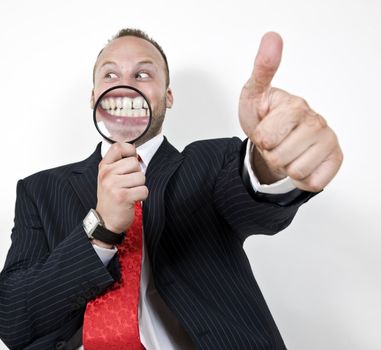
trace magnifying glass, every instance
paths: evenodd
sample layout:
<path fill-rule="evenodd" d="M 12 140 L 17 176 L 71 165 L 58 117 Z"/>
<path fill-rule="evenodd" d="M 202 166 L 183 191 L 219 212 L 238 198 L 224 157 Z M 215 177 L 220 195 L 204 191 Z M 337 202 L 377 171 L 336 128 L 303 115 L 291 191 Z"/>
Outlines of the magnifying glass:
<path fill-rule="evenodd" d="M 93 112 L 93 120 L 96 128 L 103 138 L 107 140 L 111 143 L 119 142 L 128 143 L 133 143 L 143 137 L 150 127 L 151 122 L 152 110 L 149 102 L 145 95 L 138 89 L 127 85 L 118 85 L 106 90 L 100 95 L 95 104 Z"/>

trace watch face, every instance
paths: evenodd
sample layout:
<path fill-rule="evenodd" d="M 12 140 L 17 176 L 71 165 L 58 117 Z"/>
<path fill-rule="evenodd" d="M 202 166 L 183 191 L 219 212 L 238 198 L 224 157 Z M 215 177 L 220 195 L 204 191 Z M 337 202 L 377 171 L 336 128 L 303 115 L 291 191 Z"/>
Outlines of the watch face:
<path fill-rule="evenodd" d="M 85 218 L 83 222 L 83 224 L 85 231 L 89 234 L 91 234 L 98 225 L 99 224 L 99 220 L 94 212 L 94 211 L 95 210 L 91 209 Z"/>

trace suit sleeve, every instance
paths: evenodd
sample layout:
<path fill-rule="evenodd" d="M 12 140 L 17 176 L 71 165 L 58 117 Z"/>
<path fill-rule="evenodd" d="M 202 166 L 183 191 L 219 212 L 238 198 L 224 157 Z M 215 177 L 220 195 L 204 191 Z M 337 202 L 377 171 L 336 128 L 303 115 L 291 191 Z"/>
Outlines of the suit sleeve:
<path fill-rule="evenodd" d="M 52 244 L 48 242 L 37 207 L 36 199 L 28 194 L 23 180 L 19 180 L 17 187 L 17 194 L 14 225 L 11 236 L 12 242 L 3 270 L 0 275 L 0 337 L 10 349 L 21 349 L 35 340 L 60 328 L 83 312 L 87 301 L 95 297 L 114 281 L 112 274 L 103 264 L 92 247 L 80 223 L 60 242 L 52 248 Z"/>
<path fill-rule="evenodd" d="M 291 197 L 286 194 L 280 195 L 271 195 L 256 193 L 249 184 L 246 184 L 242 176 L 243 162 L 246 146 L 246 142 L 243 143 L 238 139 L 234 137 L 227 147 L 225 154 L 224 164 L 217 179 L 215 187 L 215 204 L 217 209 L 231 227 L 238 234 L 242 243 L 249 235 L 258 234 L 273 235 L 287 227 L 291 222 L 301 204 L 305 203 L 312 195 L 307 193 L 294 197 L 295 191 L 291 193 Z"/>

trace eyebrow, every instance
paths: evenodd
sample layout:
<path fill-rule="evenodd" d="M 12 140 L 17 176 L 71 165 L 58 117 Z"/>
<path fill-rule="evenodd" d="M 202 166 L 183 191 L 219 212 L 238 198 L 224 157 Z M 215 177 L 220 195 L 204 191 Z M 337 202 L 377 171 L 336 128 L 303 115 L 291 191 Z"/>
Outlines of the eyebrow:
<path fill-rule="evenodd" d="M 109 65 L 116 65 L 116 63 L 112 61 L 107 61 L 105 62 L 101 65 L 98 67 L 101 68 L 104 66 Z"/>
<path fill-rule="evenodd" d="M 147 64 L 154 65 L 156 64 L 151 60 L 142 60 L 144 61 L 140 61 L 136 64 L 139 65 L 143 65 Z"/>

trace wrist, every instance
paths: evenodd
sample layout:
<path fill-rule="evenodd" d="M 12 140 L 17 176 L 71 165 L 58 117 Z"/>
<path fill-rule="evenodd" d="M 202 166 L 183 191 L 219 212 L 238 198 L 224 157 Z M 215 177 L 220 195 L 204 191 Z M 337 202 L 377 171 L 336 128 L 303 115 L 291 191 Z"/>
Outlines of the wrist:
<path fill-rule="evenodd" d="M 250 164 L 260 184 L 265 184 L 267 185 L 272 184 L 280 180 L 284 179 L 287 175 L 280 170 L 275 170 L 269 167 L 258 148 L 258 147 L 253 145 L 252 150 L 250 156 Z"/>
<path fill-rule="evenodd" d="M 105 227 L 101 217 L 99 215 L 96 210 L 90 208 L 90 210 L 83 221 L 83 227 L 89 239 L 92 240 L 97 239 L 95 240 L 100 241 L 110 246 L 117 244 L 121 244 L 124 238 L 124 233 L 116 233 L 110 230 Z"/>
<path fill-rule="evenodd" d="M 91 240 L 91 244 L 95 245 L 102 248 L 109 249 L 113 249 L 114 247 L 113 245 L 105 243 L 105 242 L 99 240 L 94 238 L 94 239 Z"/>

